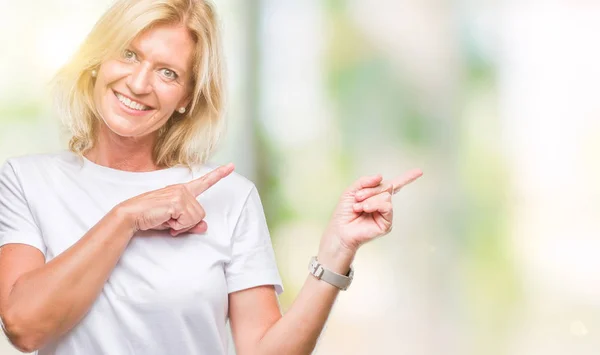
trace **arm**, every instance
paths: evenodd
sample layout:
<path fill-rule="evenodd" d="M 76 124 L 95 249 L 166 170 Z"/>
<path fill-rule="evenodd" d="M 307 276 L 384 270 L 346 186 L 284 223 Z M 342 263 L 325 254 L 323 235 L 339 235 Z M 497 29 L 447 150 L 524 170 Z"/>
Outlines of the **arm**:
<path fill-rule="evenodd" d="M 277 301 L 273 292 L 269 293 L 262 292 L 255 288 L 230 295 L 230 320 L 237 351 L 241 355 L 256 355 L 289 354 L 294 355 L 311 354 L 314 349 L 339 292 L 336 287 L 309 275 L 296 299 L 284 316 L 279 315 L 276 307 Z M 389 232 L 392 226 L 392 214 L 391 195 L 404 186 L 422 175 L 420 171 L 412 171 L 401 178 L 390 183 L 382 184 L 380 176 L 362 178 L 353 184 L 343 195 L 320 245 L 318 259 L 325 267 L 339 274 L 347 273 L 360 245 Z"/>
<path fill-rule="evenodd" d="M 339 292 L 339 289 L 308 274 L 308 276 L 299 294 L 286 314 L 282 317 L 278 307 L 276 295 L 272 286 L 262 286 L 233 293 L 229 295 L 230 313 L 230 321 L 238 355 L 255 354 L 265 355 L 270 354 L 310 354 L 314 349 Z M 343 250 L 327 254 L 321 252 L 317 258 L 331 270 L 341 274 L 346 274 L 354 257 Z"/>
<path fill-rule="evenodd" d="M 187 232 L 203 233 L 207 227 L 203 219 L 205 214 L 196 197 L 233 171 L 233 165 L 216 169 L 200 178 L 185 184 L 173 185 L 134 197 L 116 206 L 82 237 L 78 242 L 49 262 L 45 264 L 43 255 L 32 246 L 17 244 L 8 244 L 0 248 L 0 317 L 9 340 L 20 350 L 30 352 L 40 348 L 71 329 L 82 319 L 94 302 L 134 234 L 137 230 L 170 229 L 173 236 Z"/>
<path fill-rule="evenodd" d="M 0 248 L 0 311 L 5 331 L 10 341 L 21 351 L 32 352 L 51 340 L 70 330 L 88 311 L 126 247 L 133 234 L 130 226 L 118 208 L 108 214 L 76 243 L 45 265 L 43 254 L 31 246 L 20 244 L 9 244 Z"/>

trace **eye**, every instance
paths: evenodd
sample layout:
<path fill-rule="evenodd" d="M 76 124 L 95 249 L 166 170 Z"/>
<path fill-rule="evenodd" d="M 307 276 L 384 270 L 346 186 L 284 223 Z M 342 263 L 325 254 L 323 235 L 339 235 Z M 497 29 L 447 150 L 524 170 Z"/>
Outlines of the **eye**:
<path fill-rule="evenodd" d="M 132 51 L 128 49 L 126 49 L 123 53 L 123 58 L 128 61 L 132 62 L 137 61 L 137 55 Z"/>
<path fill-rule="evenodd" d="M 174 80 L 178 78 L 178 75 L 174 71 L 170 69 L 164 68 L 165 69 L 161 69 L 161 72 L 164 77 L 170 80 Z"/>

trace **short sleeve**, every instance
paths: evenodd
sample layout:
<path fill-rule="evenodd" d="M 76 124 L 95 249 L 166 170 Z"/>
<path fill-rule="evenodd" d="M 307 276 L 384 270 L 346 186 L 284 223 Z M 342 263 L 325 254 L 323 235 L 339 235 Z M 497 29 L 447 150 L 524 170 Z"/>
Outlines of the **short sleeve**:
<path fill-rule="evenodd" d="M 279 274 L 267 224 L 265 218 L 264 211 L 257 190 L 253 186 L 243 206 L 233 232 L 231 246 L 231 260 L 225 267 L 228 293 L 263 285 L 274 285 L 278 295 L 284 291 Z"/>
<path fill-rule="evenodd" d="M 38 227 L 34 220 L 24 193 L 22 185 L 18 177 L 14 167 L 10 161 L 2 166 L 0 170 L 0 246 L 13 243 L 27 244 L 38 249 L 45 255 L 46 253 L 46 247 Z"/>

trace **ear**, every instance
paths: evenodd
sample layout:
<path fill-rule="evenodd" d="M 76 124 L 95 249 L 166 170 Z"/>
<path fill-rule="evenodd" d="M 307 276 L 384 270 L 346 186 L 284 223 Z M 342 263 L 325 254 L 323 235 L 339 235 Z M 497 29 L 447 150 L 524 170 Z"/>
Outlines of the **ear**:
<path fill-rule="evenodd" d="M 184 107 L 187 109 L 189 109 L 189 104 L 191 103 L 192 99 L 192 93 L 189 93 L 180 101 L 177 107 L 178 110 L 180 107 Z"/>

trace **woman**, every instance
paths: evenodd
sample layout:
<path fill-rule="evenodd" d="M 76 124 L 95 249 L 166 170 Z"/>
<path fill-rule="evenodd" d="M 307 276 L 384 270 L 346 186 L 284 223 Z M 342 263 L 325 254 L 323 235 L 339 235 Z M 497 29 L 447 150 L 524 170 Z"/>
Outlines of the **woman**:
<path fill-rule="evenodd" d="M 19 350 L 41 354 L 227 354 L 226 322 L 229 318 L 237 354 L 311 354 L 340 288 L 345 290 L 351 281 L 351 263 L 360 245 L 391 230 L 392 221 L 391 195 L 422 174 L 418 169 L 385 184 L 379 175 L 361 178 L 345 191 L 322 238 L 316 259 L 301 291 L 286 315 L 281 315 L 276 296 L 283 291 L 259 197 L 253 184 L 234 172 L 232 163 L 213 169 L 205 164 L 218 138 L 222 122 L 221 52 L 213 8 L 202 0 L 120 0 L 101 18 L 71 62 L 58 73 L 56 81 L 58 107 L 72 135 L 69 152 L 9 159 L 0 171 L 0 317 L 9 339 Z"/>

